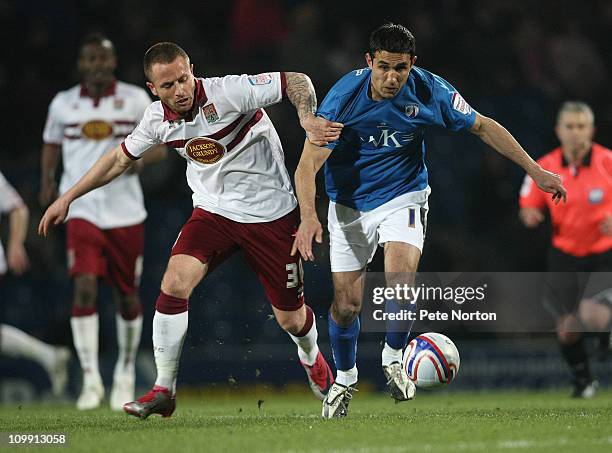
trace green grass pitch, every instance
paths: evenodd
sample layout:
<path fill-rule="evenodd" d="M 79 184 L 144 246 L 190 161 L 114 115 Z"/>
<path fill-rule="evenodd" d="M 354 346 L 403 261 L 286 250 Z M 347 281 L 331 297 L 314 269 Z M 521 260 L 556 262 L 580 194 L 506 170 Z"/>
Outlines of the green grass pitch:
<path fill-rule="evenodd" d="M 601 391 L 593 400 L 575 400 L 568 397 L 568 391 L 544 392 L 418 392 L 415 401 L 396 404 L 386 395 L 363 392 L 357 393 L 351 404 L 349 418 L 325 421 L 320 418 L 320 404 L 312 396 L 282 392 L 265 394 L 255 391 L 223 396 L 214 393 L 179 395 L 177 411 L 171 419 L 152 417 L 145 421 L 105 409 L 82 413 L 68 405 L 43 404 L 0 407 L 0 432 L 66 432 L 70 443 L 60 451 L 107 452 L 241 452 L 327 452 L 366 453 L 506 451 L 545 452 L 578 451 L 582 453 L 612 452 L 612 391 Z M 0 445 L 0 451 L 25 451 L 21 448 L 10 448 L 6 444 Z"/>

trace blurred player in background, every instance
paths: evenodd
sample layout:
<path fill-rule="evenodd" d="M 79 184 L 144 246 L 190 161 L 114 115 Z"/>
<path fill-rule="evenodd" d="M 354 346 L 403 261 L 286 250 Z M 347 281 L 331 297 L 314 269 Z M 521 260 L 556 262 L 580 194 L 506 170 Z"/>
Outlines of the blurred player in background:
<path fill-rule="evenodd" d="M 63 394 L 67 383 L 67 367 L 71 355 L 68 348 L 47 344 L 10 325 L 0 323 L 0 352 L 5 355 L 17 358 L 24 358 L 32 360 L 40 364 L 48 374 L 52 387 L 52 393 L 56 396 Z M 0 286 L 2 277 L 8 270 L 17 276 L 22 275 L 29 267 L 29 261 L 25 246 L 28 227 L 29 211 L 19 195 L 4 177 L 0 172 L 0 214 L 9 213 L 9 233 L 6 257 L 1 242 L 0 246 Z"/>
<path fill-rule="evenodd" d="M 313 312 L 304 302 L 301 260 L 289 254 L 299 221 L 296 201 L 284 162 L 282 146 L 273 124 L 263 109 L 287 97 L 296 108 L 302 126 L 313 141 L 322 145 L 339 137 L 341 125 L 316 117 L 316 95 L 310 79 L 303 74 L 282 72 L 214 78 L 195 78 L 187 53 L 175 43 L 164 42 L 152 46 L 144 56 L 144 68 L 148 87 L 160 100 L 148 108 L 141 123 L 120 145 L 101 158 L 88 173 L 49 208 L 41 221 L 39 232 L 46 234 L 50 226 L 63 220 L 71 203 L 90 191 L 115 179 L 156 144 L 163 143 L 175 149 L 187 162 L 186 176 L 193 193 L 194 213 L 183 227 L 172 249 L 167 269 L 163 278 L 153 321 L 153 344 L 158 375 L 153 389 L 137 401 L 124 405 L 127 413 L 144 418 L 152 414 L 171 415 L 175 408 L 175 393 L 179 359 L 188 324 L 188 300 L 193 290 L 205 276 L 238 249 L 243 249 L 246 260 L 260 279 L 278 322 L 297 345 L 299 357 L 315 394 L 322 400 L 333 381 L 333 376 L 317 345 L 317 332 Z"/>
<path fill-rule="evenodd" d="M 118 312 L 116 316 L 118 349 L 119 353 L 114 372 L 110 403 L 112 409 L 121 410 L 124 403 L 134 399 L 135 373 L 135 361 L 142 329 L 141 303 L 138 295 L 144 242 L 144 221 L 147 215 L 137 171 L 133 166 L 130 171 L 112 183 L 75 201 L 67 217 L 67 243 L 68 271 L 74 282 L 74 290 L 71 323 L 74 344 L 83 373 L 83 387 L 76 406 L 82 410 L 94 409 L 102 403 L 104 388 L 98 366 L 99 321 L 97 310 L 98 288 L 99 279 L 111 285 Z M 86 36 L 81 46 L 78 61 L 81 83 L 56 95 L 50 106 L 43 136 L 40 203 L 45 207 L 56 198 L 56 172 L 61 154 L 63 169 L 59 191 L 63 194 L 81 178 L 105 152 L 115 147 L 131 132 L 141 119 L 152 100 L 144 89 L 115 79 L 116 57 L 114 46 L 108 38 L 98 33 Z M 151 156 L 151 161 L 162 159 L 166 150 L 159 146 Z"/>
<path fill-rule="evenodd" d="M 301 214 L 301 222 L 294 246 L 306 260 L 313 260 L 312 241 L 322 242 L 322 228 L 315 209 L 315 175 L 324 163 L 327 193 L 330 199 L 328 214 L 331 265 L 334 285 L 334 297 L 329 318 L 329 335 L 337 370 L 336 380 L 323 404 L 323 416 L 327 418 L 346 416 L 358 376 L 356 357 L 365 269 L 379 245 L 384 246 L 384 263 L 388 286 L 404 283 L 413 284 L 424 241 L 430 189 L 424 158 L 425 151 L 424 134 L 428 126 L 439 126 L 455 131 L 468 130 L 499 152 L 524 168 L 544 191 L 553 193 L 557 202 L 566 194 L 558 176 L 543 169 L 532 160 L 507 130 L 493 120 L 475 112 L 452 86 L 442 78 L 416 66 L 415 38 L 404 26 L 386 23 L 372 33 L 366 58 L 367 68 L 350 72 L 337 82 L 324 99 L 317 113 L 320 117 L 345 124 L 340 139 L 320 147 L 306 139 L 302 156 L 295 175 L 296 188 Z M 387 323 L 387 332 L 382 353 L 382 367 L 392 396 L 397 402 L 414 398 L 415 388 L 402 367 L 402 352 L 406 345 L 411 326 Z M 397 300 L 387 301 L 387 313 L 397 313 L 401 308 Z M 388 281 L 403 277 L 407 282 Z"/>
<path fill-rule="evenodd" d="M 565 102 L 558 113 L 555 131 L 561 145 L 538 160 L 542 167 L 559 174 L 568 190 L 567 203 L 556 205 L 540 190 L 535 187 L 531 178 L 527 175 L 520 194 L 520 220 L 529 228 L 536 228 L 545 218 L 545 211 L 549 211 L 552 222 L 552 242 L 548 255 L 548 270 L 546 286 L 545 305 L 555 317 L 557 325 L 557 336 L 563 356 L 570 368 L 574 386 L 573 397 L 593 397 L 597 388 L 597 383 L 591 374 L 582 334 L 583 330 L 601 332 L 601 355 L 605 356 L 609 348 L 609 334 L 612 317 L 612 290 L 589 289 L 590 272 L 612 272 L 612 151 L 594 142 L 594 114 L 587 104 L 580 102 Z M 612 274 L 608 274 L 608 285 L 612 288 Z"/>

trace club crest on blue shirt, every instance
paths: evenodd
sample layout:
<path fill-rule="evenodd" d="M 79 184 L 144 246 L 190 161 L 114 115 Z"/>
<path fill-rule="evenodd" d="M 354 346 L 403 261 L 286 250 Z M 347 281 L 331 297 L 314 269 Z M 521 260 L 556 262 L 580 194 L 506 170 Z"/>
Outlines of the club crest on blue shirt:
<path fill-rule="evenodd" d="M 405 107 L 405 114 L 410 118 L 414 118 L 418 116 L 419 110 L 419 106 L 416 104 L 410 103 L 412 104 L 407 104 Z"/>
<path fill-rule="evenodd" d="M 208 123 L 210 124 L 214 123 L 219 120 L 219 117 L 215 107 L 214 104 L 209 104 L 203 107 L 202 108 L 202 112 Z"/>
<path fill-rule="evenodd" d="M 589 203 L 594 204 L 600 204 L 603 200 L 604 195 L 604 191 L 600 188 L 595 188 L 591 190 L 590 189 L 588 197 Z"/>

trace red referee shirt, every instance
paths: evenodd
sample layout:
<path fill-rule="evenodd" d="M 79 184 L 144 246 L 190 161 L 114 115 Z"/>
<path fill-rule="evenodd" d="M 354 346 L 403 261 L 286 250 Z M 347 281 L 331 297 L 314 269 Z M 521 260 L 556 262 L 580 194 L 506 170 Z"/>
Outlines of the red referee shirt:
<path fill-rule="evenodd" d="M 601 233 L 600 224 L 607 216 L 612 215 L 612 151 L 598 144 L 594 143 L 581 166 L 570 165 L 564 157 L 560 147 L 540 158 L 538 162 L 544 169 L 559 174 L 567 191 L 567 202 L 555 205 L 552 200 L 552 195 L 541 191 L 529 176 L 526 177 L 520 192 L 520 207 L 546 208 L 550 211 L 553 228 L 552 245 L 565 253 L 578 257 L 605 252 L 612 249 L 612 236 Z"/>

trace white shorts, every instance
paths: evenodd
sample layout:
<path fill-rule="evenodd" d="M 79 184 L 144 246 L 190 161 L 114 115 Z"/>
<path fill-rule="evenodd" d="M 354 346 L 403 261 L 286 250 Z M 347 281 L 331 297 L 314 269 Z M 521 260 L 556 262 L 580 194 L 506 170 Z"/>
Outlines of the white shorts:
<path fill-rule="evenodd" d="M 404 242 L 415 246 L 422 252 L 427 223 L 428 199 L 430 191 L 429 185 L 425 190 L 405 194 L 386 203 L 370 211 L 361 211 L 330 201 L 328 211 L 328 228 L 330 235 L 330 256 L 332 272 L 345 272 L 363 269 L 373 258 L 378 245 L 388 242 Z"/>

